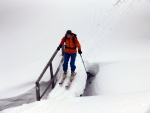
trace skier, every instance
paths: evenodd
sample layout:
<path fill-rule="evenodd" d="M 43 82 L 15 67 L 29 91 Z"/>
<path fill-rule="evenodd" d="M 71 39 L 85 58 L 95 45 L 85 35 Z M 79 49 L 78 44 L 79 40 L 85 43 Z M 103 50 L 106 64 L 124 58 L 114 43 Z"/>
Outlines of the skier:
<path fill-rule="evenodd" d="M 64 44 L 65 43 L 64 57 L 63 68 L 64 73 L 63 74 L 63 79 L 65 79 L 67 74 L 68 66 L 68 62 L 71 57 L 70 65 L 71 69 L 71 75 L 70 80 L 73 80 L 74 78 L 76 66 L 75 65 L 75 61 L 77 53 L 77 49 L 75 48 L 78 48 L 78 53 L 81 54 L 82 54 L 81 47 L 79 42 L 76 36 L 76 34 L 72 33 L 72 32 L 71 30 L 67 30 L 66 34 L 65 35 L 62 39 L 60 44 L 57 48 L 57 50 L 61 50 L 60 49 Z"/>

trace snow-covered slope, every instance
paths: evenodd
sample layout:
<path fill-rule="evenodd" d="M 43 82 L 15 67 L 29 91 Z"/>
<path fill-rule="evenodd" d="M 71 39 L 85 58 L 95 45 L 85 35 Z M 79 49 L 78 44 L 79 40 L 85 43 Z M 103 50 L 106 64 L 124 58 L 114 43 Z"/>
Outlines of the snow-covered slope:
<path fill-rule="evenodd" d="M 92 112 L 97 113 L 150 113 L 149 104 L 150 106 L 150 97 L 149 99 L 150 92 L 144 92 L 142 93 L 131 94 L 121 95 L 103 95 L 99 96 L 83 97 L 82 98 L 78 97 L 74 98 L 70 97 L 63 99 L 56 99 L 44 100 L 40 102 L 36 102 L 28 105 L 24 105 L 14 109 L 9 109 L 1 112 L 4 113 L 94 113 Z"/>
<path fill-rule="evenodd" d="M 150 83 L 149 85 L 150 77 L 150 51 L 150 37 L 149 39 L 150 34 L 149 29 L 150 31 L 150 2 L 145 0 L 125 0 L 127 1 L 118 7 L 117 11 L 113 12 L 112 16 L 108 22 L 103 27 L 99 27 L 100 33 L 99 32 L 95 33 L 97 37 L 93 40 L 97 40 L 91 44 L 91 48 L 92 52 L 91 53 L 87 59 L 91 62 L 93 63 L 93 62 L 99 65 L 100 70 L 95 80 L 95 81 L 91 87 L 91 90 L 93 90 L 92 95 L 107 94 L 119 94 L 132 92 L 150 90 Z"/>
<path fill-rule="evenodd" d="M 121 0 L 116 6 L 115 3 L 119 0 L 111 0 L 113 1 L 105 0 L 67 0 L 63 1 L 56 0 L 48 1 L 44 0 L 43 2 L 39 1 L 35 1 L 25 2 L 26 3 L 30 3 L 38 8 L 38 15 L 41 11 L 42 17 L 39 22 L 43 21 L 43 29 L 46 29 L 45 38 L 46 47 L 48 47 L 48 40 L 52 43 L 50 48 L 54 49 L 59 42 L 58 41 L 62 38 L 57 38 L 53 40 L 55 42 L 51 42 L 53 38 L 49 38 L 49 30 L 54 30 L 54 32 L 50 33 L 52 37 L 62 37 L 67 29 L 72 29 L 76 33 L 77 33 L 83 49 L 83 56 L 86 60 L 86 64 L 88 68 L 91 72 L 96 73 L 96 77 L 91 85 L 88 86 L 88 90 L 86 90 L 86 95 L 96 95 L 98 96 L 84 97 L 76 97 L 83 93 L 85 87 L 85 83 L 86 75 L 80 58 L 78 55 L 76 64 L 78 73 L 75 80 L 72 85 L 71 89 L 67 91 L 62 87 L 57 84 L 53 91 L 49 95 L 48 100 L 44 100 L 27 105 L 25 105 L 15 108 L 4 110 L 3 113 L 33 113 L 50 112 L 55 113 L 59 113 L 63 112 L 68 113 L 72 112 L 77 113 L 84 113 L 82 112 L 91 113 L 91 112 L 100 113 L 149 113 L 150 101 L 150 87 L 149 83 L 150 77 L 149 78 L 150 73 L 149 69 L 150 65 L 150 52 L 149 54 L 150 45 L 149 47 L 150 42 L 149 38 L 150 34 L 149 30 L 150 10 L 150 1 L 146 0 Z M 46 54 L 47 50 L 44 55 L 50 56 L 53 50 L 51 49 L 50 53 Z M 62 70 L 61 69 L 58 79 L 60 79 L 62 74 Z M 46 57 L 43 56 L 45 59 L 44 63 L 50 58 Z M 48 12 L 54 13 L 54 15 L 49 14 Z M 40 7 L 44 8 L 39 10 L 39 6 Z M 44 47 L 41 51 L 46 49 Z M 53 25 L 51 28 L 48 26 Z M 18 0 L 17 3 L 21 3 Z M 38 60 L 36 63 L 40 63 Z M 30 79 L 26 79 L 25 82 Z M 68 82 L 66 80 L 65 84 Z M 39 68 L 40 66 L 35 67 Z M 34 76 L 35 78 L 38 76 Z"/>

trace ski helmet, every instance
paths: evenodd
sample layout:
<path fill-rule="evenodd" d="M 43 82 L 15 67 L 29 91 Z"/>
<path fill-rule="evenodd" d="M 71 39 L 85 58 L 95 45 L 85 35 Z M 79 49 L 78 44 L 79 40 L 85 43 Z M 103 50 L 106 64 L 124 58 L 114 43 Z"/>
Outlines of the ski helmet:
<path fill-rule="evenodd" d="M 72 31 L 71 30 L 67 30 L 66 35 L 68 34 L 72 34 Z"/>

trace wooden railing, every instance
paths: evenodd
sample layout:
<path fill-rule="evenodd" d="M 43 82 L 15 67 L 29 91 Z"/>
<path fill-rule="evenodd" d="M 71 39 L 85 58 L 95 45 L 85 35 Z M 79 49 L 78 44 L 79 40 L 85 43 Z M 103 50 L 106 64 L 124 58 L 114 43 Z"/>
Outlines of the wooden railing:
<path fill-rule="evenodd" d="M 40 101 L 42 97 L 43 97 L 50 87 L 51 86 L 52 86 L 52 90 L 55 86 L 55 82 L 54 81 L 60 69 L 61 65 L 63 61 L 64 49 L 64 45 L 62 48 L 62 58 L 56 71 L 54 75 L 53 72 L 53 67 L 52 62 L 57 54 L 58 52 L 58 50 L 56 50 L 50 59 L 45 67 L 37 80 L 35 84 L 36 84 L 36 95 L 37 101 Z M 48 85 L 42 94 L 41 95 L 40 88 L 40 81 L 44 75 L 48 68 L 50 68 L 50 74 L 51 78 Z"/>

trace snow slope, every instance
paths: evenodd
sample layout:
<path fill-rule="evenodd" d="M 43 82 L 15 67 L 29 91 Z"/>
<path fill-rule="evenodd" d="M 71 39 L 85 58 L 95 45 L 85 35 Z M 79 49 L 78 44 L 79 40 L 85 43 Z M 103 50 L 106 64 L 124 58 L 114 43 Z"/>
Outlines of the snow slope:
<path fill-rule="evenodd" d="M 85 112 L 89 113 L 93 112 L 98 113 L 150 113 L 150 96 L 149 98 L 150 91 L 149 82 L 150 78 L 149 76 L 150 55 L 149 51 L 150 47 L 149 44 L 150 42 L 149 37 L 150 35 L 148 31 L 149 30 L 150 10 L 149 11 L 150 2 L 146 0 L 123 0 L 114 6 L 117 0 L 111 1 L 105 0 L 89 0 L 85 2 L 84 0 L 79 1 L 71 0 L 66 0 L 62 2 L 56 0 L 49 2 L 56 6 L 57 6 L 56 14 L 60 14 L 58 12 L 62 11 L 61 15 L 62 14 L 67 15 L 71 15 L 66 20 L 62 18 L 58 20 L 56 18 L 57 26 L 62 24 L 60 31 L 61 33 L 61 29 L 65 31 L 64 23 L 70 23 L 69 25 L 72 27 L 73 31 L 78 33 L 81 40 L 82 45 L 87 67 L 91 72 L 96 73 L 96 77 L 91 85 L 88 85 L 88 90 L 86 90 L 86 95 L 96 95 L 98 96 L 84 97 L 77 97 L 82 94 L 85 87 L 85 83 L 86 75 L 82 64 L 79 56 L 77 57 L 77 61 L 76 63 L 78 67 L 77 69 L 78 75 L 72 85 L 71 89 L 67 91 L 62 87 L 57 84 L 53 91 L 49 95 L 48 99 L 14 108 L 2 111 L 2 113 L 34 113 L 42 113 L 40 112 L 48 113 L 46 112 L 58 113 L 62 112 L 68 113 L 72 112 L 77 113 L 81 113 Z M 58 79 L 60 79 L 62 74 L 62 70 L 61 69 Z M 71 10 L 71 14 L 68 10 L 69 7 Z M 78 16 L 80 18 L 75 19 L 73 19 Z M 49 3 L 47 0 L 45 3 Z M 79 24 L 81 26 L 79 29 Z M 65 85 L 67 82 L 65 80 Z"/>
<path fill-rule="evenodd" d="M 14 109 L 10 109 L 0 112 L 3 113 L 94 113 L 92 112 L 97 113 L 150 113 L 150 109 L 149 111 L 150 105 L 150 100 L 149 98 L 150 92 L 144 92 L 142 93 L 131 94 L 121 95 L 105 95 L 97 96 L 85 97 L 79 98 L 81 97 L 74 97 L 76 98 L 69 97 L 65 99 L 55 99 L 45 100 L 38 102 L 33 103 L 28 105 L 24 105 L 16 108 Z"/>
<path fill-rule="evenodd" d="M 150 33 L 149 31 L 150 27 L 150 2 L 145 0 L 128 0 L 118 9 L 119 11 L 115 11 L 113 15 L 112 15 L 114 19 L 112 19 L 107 22 L 108 26 L 105 25 L 105 31 L 99 34 L 97 32 L 97 38 L 94 38 L 98 41 L 97 42 L 93 44 L 91 44 L 91 48 L 96 48 L 92 50 L 92 52 L 87 59 L 92 63 L 97 63 L 99 66 L 100 70 L 95 80 L 95 82 L 93 82 L 93 87 L 91 87 L 91 91 L 93 89 L 92 95 L 109 94 L 119 94 L 139 91 L 143 91 L 150 90 L 150 86 L 149 82 L 150 78 L 150 51 L 149 53 L 150 47 L 150 37 L 149 39 Z M 103 31 L 103 26 L 99 31 Z"/>

